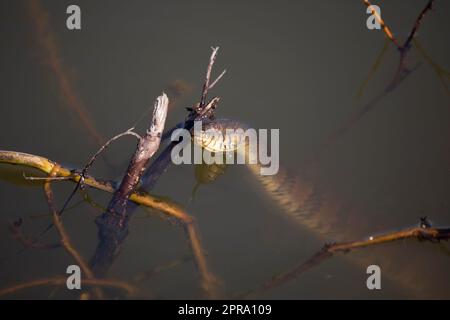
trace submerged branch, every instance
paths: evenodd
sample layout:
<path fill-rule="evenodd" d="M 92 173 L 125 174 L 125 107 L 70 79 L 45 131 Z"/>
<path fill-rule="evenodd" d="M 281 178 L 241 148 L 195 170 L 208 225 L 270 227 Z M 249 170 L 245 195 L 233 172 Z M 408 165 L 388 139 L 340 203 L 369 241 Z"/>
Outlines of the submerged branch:
<path fill-rule="evenodd" d="M 133 192 L 129 199 L 138 205 L 142 205 L 162 212 L 165 216 L 174 218 L 182 223 L 186 232 L 190 246 L 194 256 L 195 262 L 199 270 L 201 284 L 202 288 L 206 290 L 208 296 L 212 297 L 216 296 L 216 281 L 214 276 L 209 269 L 206 260 L 200 238 L 194 218 L 188 214 L 181 208 L 175 204 L 169 202 L 142 192 Z M 48 174 L 53 170 L 53 167 L 58 166 L 58 176 L 67 177 L 73 182 L 77 183 L 81 178 L 80 174 L 62 166 L 46 158 L 35 155 L 12 151 L 8 151 L 0 150 L 0 163 L 6 163 L 16 165 L 21 165 L 34 168 Z M 97 179 L 87 175 L 84 180 L 84 185 L 103 191 L 113 194 L 116 190 L 113 183 Z"/>
<path fill-rule="evenodd" d="M 170 158 L 172 148 L 179 142 L 172 142 L 161 154 L 144 176 L 141 181 L 141 177 L 150 158 L 158 149 L 164 125 L 167 103 L 163 122 L 160 113 L 154 114 L 152 126 L 147 132 L 146 136 L 139 140 L 138 148 L 118 189 L 115 189 L 111 183 L 100 181 L 64 168 L 60 168 L 59 177 L 69 177 L 72 181 L 113 193 L 113 197 L 107 209 L 96 221 L 99 228 L 100 242 L 92 262 L 93 269 L 95 274 L 104 274 L 118 254 L 121 244 L 126 237 L 128 232 L 127 226 L 129 217 L 135 207 L 129 200 L 161 211 L 167 215 L 174 217 L 181 221 L 187 235 L 201 279 L 201 286 L 209 297 L 217 297 L 217 281 L 214 275 L 210 272 L 205 258 L 198 231 L 193 218 L 175 206 L 145 194 L 134 192 L 140 180 L 142 189 L 150 189 L 171 163 Z M 211 83 L 210 79 L 213 65 L 217 56 L 218 48 L 213 48 L 206 74 L 200 102 L 190 112 L 187 118 L 180 126 L 190 130 L 195 120 L 213 117 L 219 98 L 216 97 L 207 102 L 207 94 L 224 75 L 225 70 Z M 47 159 L 21 153 L 5 151 L 0 151 L 0 162 L 14 163 L 33 166 L 49 174 L 55 164 Z M 165 101 L 168 98 L 164 95 Z"/>
<path fill-rule="evenodd" d="M 194 218 L 188 214 L 181 208 L 174 204 L 169 202 L 142 192 L 135 192 L 130 195 L 130 200 L 136 204 L 148 207 L 162 212 L 165 216 L 173 218 L 180 221 L 186 233 L 194 258 L 195 263 L 199 271 L 201 286 L 206 292 L 209 297 L 217 297 L 217 280 L 213 273 L 209 270 L 203 248 Z M 20 152 L 0 150 L 0 163 L 6 163 L 16 165 L 21 165 L 37 169 L 45 173 L 50 174 L 55 166 L 58 166 L 58 175 L 64 177 L 68 177 L 71 181 L 76 183 L 81 179 L 81 175 L 46 158 L 38 156 Z M 105 192 L 114 193 L 115 189 L 113 183 L 86 176 L 84 182 L 85 185 Z"/>
<path fill-rule="evenodd" d="M 60 214 L 54 203 L 54 195 L 49 181 L 45 181 L 44 186 L 45 196 L 50 210 L 52 214 L 54 224 L 60 238 L 60 242 L 63 247 L 74 259 L 83 272 L 84 276 L 89 280 L 95 279 L 93 272 L 85 260 L 73 244 L 62 222 L 62 219 Z M 97 298 L 102 299 L 104 298 L 102 291 L 98 288 L 94 288 L 94 292 Z M 57 176 L 59 170 L 59 166 L 54 166 L 50 173 L 50 177 Z"/>
<path fill-rule="evenodd" d="M 0 150 L 0 163 L 5 163 L 15 165 L 21 165 L 34 168 L 48 174 L 52 171 L 55 166 L 59 166 L 58 176 L 69 178 L 69 180 L 76 183 L 81 179 L 80 173 L 75 172 L 63 166 L 44 157 L 19 152 Z M 176 218 L 186 223 L 194 220 L 180 208 L 174 204 L 161 200 L 161 199 L 142 192 L 135 192 L 130 195 L 130 200 L 137 204 L 149 207 L 161 211 L 167 216 Z M 110 193 L 114 193 L 116 189 L 113 182 L 97 179 L 87 175 L 84 180 L 84 185 L 103 191 Z"/>
<path fill-rule="evenodd" d="M 348 242 L 325 244 L 323 248 L 306 261 L 299 264 L 290 270 L 274 277 L 265 283 L 259 288 L 241 295 L 243 298 L 251 295 L 277 287 L 287 282 L 292 280 L 301 274 L 320 264 L 320 263 L 338 253 L 347 253 L 354 250 L 401 240 L 406 239 L 416 239 L 420 241 L 429 241 L 433 243 L 438 243 L 442 240 L 450 240 L 450 228 L 431 227 L 425 218 L 421 218 L 421 222 L 420 226 L 406 229 L 399 231 L 376 236 L 372 236 L 366 239 Z"/>
<path fill-rule="evenodd" d="M 33 31 L 37 39 L 38 44 L 44 55 L 48 66 L 55 78 L 56 83 L 61 94 L 68 107 L 73 111 L 77 118 L 94 142 L 100 145 L 105 141 L 103 137 L 97 130 L 87 108 L 77 92 L 68 74 L 67 67 L 64 63 L 60 53 L 57 39 L 54 32 L 51 27 L 48 14 L 45 9 L 41 1 L 37 0 L 32 0 L 27 2 L 27 8 L 33 23 Z"/>

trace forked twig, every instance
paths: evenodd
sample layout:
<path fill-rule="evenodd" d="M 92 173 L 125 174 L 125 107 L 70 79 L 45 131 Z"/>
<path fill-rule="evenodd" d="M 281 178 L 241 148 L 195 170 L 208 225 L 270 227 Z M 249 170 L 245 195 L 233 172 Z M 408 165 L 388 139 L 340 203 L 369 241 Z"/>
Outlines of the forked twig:
<path fill-rule="evenodd" d="M 401 78 L 410 72 L 406 66 L 406 58 L 409 51 L 411 47 L 411 41 L 415 36 L 421 25 L 423 19 L 427 12 L 431 10 L 433 6 L 434 0 L 429 0 L 416 19 L 414 24 L 409 35 L 403 44 L 403 45 L 399 46 L 398 49 L 400 53 L 400 57 L 398 65 L 397 71 L 390 86 L 394 85 L 401 80 Z"/>
<path fill-rule="evenodd" d="M 427 12 L 432 9 L 434 0 L 429 0 L 418 16 L 408 37 L 402 45 L 399 44 L 388 27 L 375 10 L 372 7 L 372 12 L 383 27 L 383 29 L 387 36 L 396 46 L 400 53 L 400 57 L 397 69 L 392 79 L 381 93 L 364 106 L 361 110 L 357 110 L 351 114 L 349 118 L 329 135 L 328 135 L 318 151 L 314 154 L 311 160 L 315 161 L 323 150 L 335 142 L 341 136 L 351 128 L 362 118 L 372 110 L 383 97 L 390 93 L 402 83 L 418 66 L 418 64 L 411 69 L 407 68 L 405 63 L 407 55 L 411 47 L 410 43 L 416 34 Z M 358 92 L 358 96 L 363 88 L 367 85 L 368 80 L 373 74 L 376 69 L 383 53 L 383 50 L 373 66 L 371 71 L 366 79 L 361 86 Z M 372 4 L 367 0 L 363 0 L 364 4 L 369 7 Z"/>
<path fill-rule="evenodd" d="M 411 43 L 415 36 L 418 30 L 419 29 L 423 19 L 427 13 L 433 9 L 434 0 L 428 0 L 427 4 L 426 5 L 422 10 L 419 15 L 416 19 L 413 28 L 412 28 L 410 33 L 403 45 L 403 48 L 409 48 L 411 45 Z"/>
<path fill-rule="evenodd" d="M 226 70 L 222 72 L 220 76 L 211 84 L 210 83 L 211 74 L 213 66 L 215 62 L 219 48 L 220 47 L 212 47 L 212 53 L 210 57 L 210 60 L 208 65 L 205 79 L 201 96 L 200 104 L 200 108 L 204 108 L 206 104 L 206 100 L 207 98 L 208 92 L 220 79 L 225 74 Z"/>

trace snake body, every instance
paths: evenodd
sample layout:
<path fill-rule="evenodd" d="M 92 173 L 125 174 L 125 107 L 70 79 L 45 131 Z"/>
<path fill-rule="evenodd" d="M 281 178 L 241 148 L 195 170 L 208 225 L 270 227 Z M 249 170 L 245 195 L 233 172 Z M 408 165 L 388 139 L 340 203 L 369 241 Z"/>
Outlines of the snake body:
<path fill-rule="evenodd" d="M 287 216 L 291 218 L 297 223 L 320 235 L 330 237 L 331 225 L 322 223 L 324 216 L 320 214 L 323 207 L 323 196 L 318 187 L 305 179 L 293 174 L 282 167 L 276 175 L 260 175 L 261 164 L 257 163 L 246 165 L 253 177 L 257 180 L 267 196 L 279 206 Z M 231 133 L 226 130 L 237 130 L 241 129 L 244 131 L 250 127 L 238 121 L 227 119 L 218 119 L 204 124 L 201 136 L 194 136 L 194 142 L 210 152 L 235 152 L 239 153 L 246 152 L 246 157 L 249 158 L 252 151 L 248 146 L 248 142 L 242 134 Z M 338 240 L 334 236 L 332 240 Z"/>
<path fill-rule="evenodd" d="M 332 193 L 325 193 L 320 186 L 311 181 L 304 175 L 295 175 L 280 167 L 279 173 L 265 176 L 260 174 L 261 164 L 246 164 L 246 166 L 254 178 L 258 181 L 266 195 L 281 208 L 283 212 L 297 224 L 303 227 L 325 241 L 344 241 L 356 236 L 352 226 L 368 226 L 363 216 L 354 211 L 354 207 L 345 204 Z M 251 152 L 244 138 L 235 135 L 227 136 L 227 129 L 241 129 L 245 130 L 248 126 L 237 121 L 226 119 L 220 119 L 204 124 L 202 134 L 198 137 L 194 137 L 194 142 L 211 152 Z M 405 288 L 424 294 L 433 290 L 426 287 L 428 283 L 416 281 L 417 270 L 413 268 L 405 269 L 401 267 L 389 270 L 388 277 Z M 369 256 L 352 256 L 348 258 L 361 268 L 365 268 L 374 262 L 374 258 Z M 376 259 L 378 263 L 382 262 L 384 267 L 391 265 L 392 260 L 387 255 Z"/>

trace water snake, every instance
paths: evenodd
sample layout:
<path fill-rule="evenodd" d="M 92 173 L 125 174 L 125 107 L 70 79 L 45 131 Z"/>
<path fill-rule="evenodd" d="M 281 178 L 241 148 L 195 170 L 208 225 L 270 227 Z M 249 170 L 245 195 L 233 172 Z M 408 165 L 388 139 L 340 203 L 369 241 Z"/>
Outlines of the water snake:
<path fill-rule="evenodd" d="M 246 164 L 252 176 L 258 181 L 266 195 L 282 209 L 283 213 L 297 224 L 312 232 L 325 242 L 330 241 L 335 241 L 339 242 L 353 239 L 362 235 L 354 232 L 354 228 L 365 231 L 370 232 L 370 225 L 358 209 L 344 202 L 333 192 L 325 192 L 321 186 L 306 174 L 299 174 L 295 175 L 280 166 L 280 171 L 275 175 L 260 175 L 261 164 Z M 246 130 L 249 126 L 234 120 L 226 119 L 217 119 L 203 124 L 202 134 L 193 138 L 194 142 L 210 152 L 247 153 L 248 158 L 249 149 L 247 141 L 239 136 L 227 136 L 227 129 L 241 129 Z M 418 281 L 418 271 L 416 263 L 412 268 L 410 263 L 396 260 L 396 268 L 392 264 L 393 258 L 389 253 L 374 257 L 368 253 L 348 256 L 349 260 L 363 270 L 375 261 L 386 268 L 387 272 L 385 276 L 409 291 L 409 289 L 422 296 L 434 291 L 429 286 L 430 282 Z"/>

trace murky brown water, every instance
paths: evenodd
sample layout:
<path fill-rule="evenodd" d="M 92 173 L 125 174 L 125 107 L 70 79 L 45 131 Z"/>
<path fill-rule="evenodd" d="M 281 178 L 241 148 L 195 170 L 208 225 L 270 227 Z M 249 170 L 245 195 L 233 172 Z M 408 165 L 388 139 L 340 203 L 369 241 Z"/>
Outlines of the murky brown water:
<path fill-rule="evenodd" d="M 224 175 L 211 184 L 200 186 L 193 201 L 191 195 L 196 182 L 193 166 L 173 166 L 159 181 L 153 192 L 178 202 L 197 219 L 211 269 L 223 282 L 223 290 L 228 295 L 252 289 L 315 253 L 326 241 L 355 239 L 415 225 L 425 214 L 438 226 L 450 225 L 449 137 L 450 133 L 449 94 L 430 65 L 414 46 L 406 63 L 418 68 L 334 143 L 323 151 L 314 170 L 304 166 L 335 128 L 381 93 L 394 75 L 399 56 L 393 45 L 389 46 L 377 71 L 358 101 L 355 96 L 386 41 L 381 31 L 369 31 L 366 26 L 365 6 L 357 1 L 257 1 L 191 1 L 78 1 L 82 11 L 82 31 L 68 31 L 65 24 L 67 1 L 42 1 L 41 11 L 32 10 L 26 1 L 4 2 L 0 4 L 1 55 L 0 63 L 1 101 L 0 149 L 20 151 L 44 156 L 71 167 L 81 167 L 97 149 L 96 138 L 112 136 L 132 126 L 160 92 L 177 78 L 192 87 L 192 92 L 181 97 L 170 112 L 167 127 L 185 118 L 184 106 L 192 106 L 198 99 L 211 46 L 221 46 L 215 72 L 227 68 L 228 72 L 212 93 L 223 97 L 216 115 L 238 120 L 258 128 L 280 128 L 280 165 L 291 172 L 312 172 L 311 182 L 320 186 L 328 205 L 314 217 L 323 224 L 335 226 L 333 235 L 327 236 L 292 222 L 283 209 L 271 200 L 251 174 L 243 166 L 229 166 Z M 449 246 L 407 240 L 372 248 L 331 259 L 284 285 L 260 294 L 256 298 L 296 299 L 316 298 L 450 298 Z M 37 234 L 48 225 L 47 207 L 41 187 L 23 184 L 21 169 L 0 164 L 0 257 L 0 287 L 38 278 L 62 274 L 73 260 L 62 250 L 18 252 L 22 246 L 8 232 L 8 223 L 20 217 L 24 218 L 24 232 Z M 182 230 L 155 216 L 145 217 L 145 210 L 139 209 L 131 222 L 130 233 L 121 255 L 108 274 L 113 277 L 129 279 L 139 273 L 187 256 L 189 249 Z M 198 275 L 191 261 L 157 274 L 141 284 L 142 293 L 164 298 L 195 298 L 199 296 Z M 435 10 L 425 17 L 417 38 L 433 61 L 448 70 L 449 47 L 448 42 L 450 2 L 436 1 Z M 65 225 L 83 255 L 91 257 L 98 241 L 94 221 L 97 211 L 85 202 L 64 214 Z M 405 39 L 425 1 L 393 2 L 379 1 L 383 17 L 399 39 Z M 115 170 L 100 160 L 91 172 L 94 176 L 118 180 L 134 148 L 134 142 L 126 138 L 112 146 L 107 155 Z M 15 298 L 76 298 L 65 289 L 38 288 L 7 296 Z M 370 292 L 366 287 L 366 266 L 378 263 L 382 270 L 382 290 Z M 48 21 L 60 58 L 57 63 L 48 56 L 49 35 L 42 31 L 43 12 L 48 12 Z M 54 187 L 60 206 L 74 186 L 69 183 L 58 183 Z M 95 191 L 88 191 L 97 202 L 106 205 L 111 195 Z M 72 90 L 61 91 L 61 74 L 58 65 L 63 66 L 64 75 L 72 84 Z M 50 243 L 57 239 L 53 230 L 43 238 Z M 139 126 L 141 131 L 147 125 L 144 120 Z"/>

